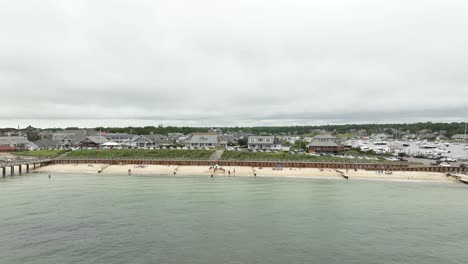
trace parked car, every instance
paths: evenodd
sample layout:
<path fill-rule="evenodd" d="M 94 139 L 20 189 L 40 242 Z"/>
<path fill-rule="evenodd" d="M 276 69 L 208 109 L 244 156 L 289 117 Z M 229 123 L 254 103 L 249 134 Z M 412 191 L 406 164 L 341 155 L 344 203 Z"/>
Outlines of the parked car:
<path fill-rule="evenodd" d="M 446 167 L 450 167 L 451 165 L 450 164 L 446 162 L 443 162 L 439 164 L 439 166 Z"/>

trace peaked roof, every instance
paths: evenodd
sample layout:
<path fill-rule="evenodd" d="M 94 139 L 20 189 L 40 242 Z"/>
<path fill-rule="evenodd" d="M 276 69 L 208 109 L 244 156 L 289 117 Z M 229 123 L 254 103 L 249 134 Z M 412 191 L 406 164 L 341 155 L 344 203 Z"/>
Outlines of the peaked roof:
<path fill-rule="evenodd" d="M 334 139 L 335 137 L 329 134 L 320 134 L 322 135 L 317 135 L 312 138 L 316 139 Z"/>
<path fill-rule="evenodd" d="M 218 143 L 220 140 L 217 134 L 215 133 L 194 133 L 189 141 L 189 143 L 196 144 L 202 143 L 209 144 L 218 144 Z"/>
<path fill-rule="evenodd" d="M 108 141 L 105 137 L 101 136 L 88 136 L 86 137 L 85 137 L 78 142 L 79 143 L 83 142 L 84 141 L 88 140 L 96 144 L 100 144 L 108 142 Z"/>
<path fill-rule="evenodd" d="M 161 142 L 168 143 L 169 141 L 169 140 L 168 136 L 163 135 L 159 134 L 150 134 L 148 135 L 143 135 L 135 137 L 132 140 L 132 142 L 142 139 L 148 142 L 161 143 Z"/>
<path fill-rule="evenodd" d="M 40 140 L 33 142 L 39 147 L 54 147 L 61 146 L 61 142 L 56 140 L 52 140 L 44 139 L 45 140 Z"/>
<path fill-rule="evenodd" d="M 31 142 L 25 137 L 21 136 L 7 136 L 5 137 L 0 137 L 0 145 L 20 144 L 27 144 Z"/>
<path fill-rule="evenodd" d="M 341 146 L 335 142 L 336 141 L 330 140 L 325 140 L 327 141 L 319 140 L 314 140 L 308 144 L 309 148 L 310 146 L 315 147 L 336 147 Z"/>

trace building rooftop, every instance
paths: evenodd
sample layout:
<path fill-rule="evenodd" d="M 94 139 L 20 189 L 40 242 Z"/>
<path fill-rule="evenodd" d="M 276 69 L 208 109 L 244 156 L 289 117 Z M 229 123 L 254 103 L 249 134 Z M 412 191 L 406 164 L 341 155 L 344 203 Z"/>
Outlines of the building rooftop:
<path fill-rule="evenodd" d="M 335 142 L 336 141 L 330 140 L 325 141 L 321 140 L 314 140 L 307 145 L 310 147 L 339 147 L 340 145 Z"/>

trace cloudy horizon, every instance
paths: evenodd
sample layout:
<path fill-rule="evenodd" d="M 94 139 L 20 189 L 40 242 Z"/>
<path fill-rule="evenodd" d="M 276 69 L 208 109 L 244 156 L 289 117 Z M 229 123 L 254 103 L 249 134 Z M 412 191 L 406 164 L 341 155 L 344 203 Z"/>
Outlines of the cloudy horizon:
<path fill-rule="evenodd" d="M 285 1 L 248 0 L 230 1 L 221 0 L 121 1 L 20 1 L 0 2 L 0 90 L 3 94 L 0 106 L 0 127 L 72 127 L 169 125 L 182 126 L 264 126 L 366 123 L 465 122 L 468 118 L 468 34 L 468 2 L 452 0 L 440 1 L 404 0 L 388 1 L 377 0 Z"/>

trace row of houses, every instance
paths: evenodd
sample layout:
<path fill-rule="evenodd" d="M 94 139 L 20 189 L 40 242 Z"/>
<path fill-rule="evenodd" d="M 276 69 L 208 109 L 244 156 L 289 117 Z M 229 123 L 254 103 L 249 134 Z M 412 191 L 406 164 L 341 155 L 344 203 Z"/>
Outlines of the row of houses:
<path fill-rule="evenodd" d="M 41 149 L 57 149 L 80 148 L 112 148 L 116 147 L 129 148 L 150 148 L 173 145 L 173 141 L 169 140 L 168 136 L 155 134 L 147 135 L 129 135 L 123 134 L 117 135 L 113 134 L 107 135 L 99 135 L 87 136 L 66 135 L 61 138 L 51 139 L 45 139 L 33 142 Z"/>
<path fill-rule="evenodd" d="M 322 152 L 336 153 L 344 150 L 344 146 L 343 146 L 338 138 L 328 134 L 324 134 L 322 135 L 318 135 L 312 138 L 308 143 L 306 147 L 309 153 Z M 286 150 L 284 143 L 287 142 L 286 138 L 274 136 L 250 136 L 248 139 L 248 149 L 253 150 Z"/>
<path fill-rule="evenodd" d="M 51 136 L 50 139 L 42 139 L 37 141 L 31 142 L 23 136 L 16 136 L 0 137 L 0 151 L 7 151 L 43 149 L 49 150 L 54 149 L 85 148 L 156 148 L 174 146 L 184 146 L 188 148 L 215 148 L 219 147 L 226 148 L 229 140 L 222 135 L 215 133 L 195 133 L 186 136 L 179 133 L 175 133 L 170 135 L 152 134 L 146 135 L 112 134 L 100 133 L 96 135 L 80 135 L 69 133 L 58 133 Z"/>
<path fill-rule="evenodd" d="M 135 135 L 120 133 L 99 133 L 96 135 L 89 135 L 78 133 L 56 133 L 51 135 L 51 137 L 31 142 L 22 136 L 0 137 L 0 151 L 28 150 L 41 149 L 45 150 L 79 148 L 85 149 L 110 148 L 156 148 L 178 146 L 183 146 L 190 149 L 205 148 L 227 148 L 229 144 L 232 145 L 239 139 L 231 135 L 224 135 L 215 131 L 216 132 L 199 133 L 195 133 L 188 135 L 177 133 L 165 135 L 158 134 L 140 135 Z M 290 144 L 300 138 L 291 138 L 283 136 L 247 136 L 247 147 L 251 150 L 288 150 Z M 344 149 L 337 138 L 330 135 L 319 135 L 310 139 L 307 148 L 309 152 L 338 152 Z"/>

